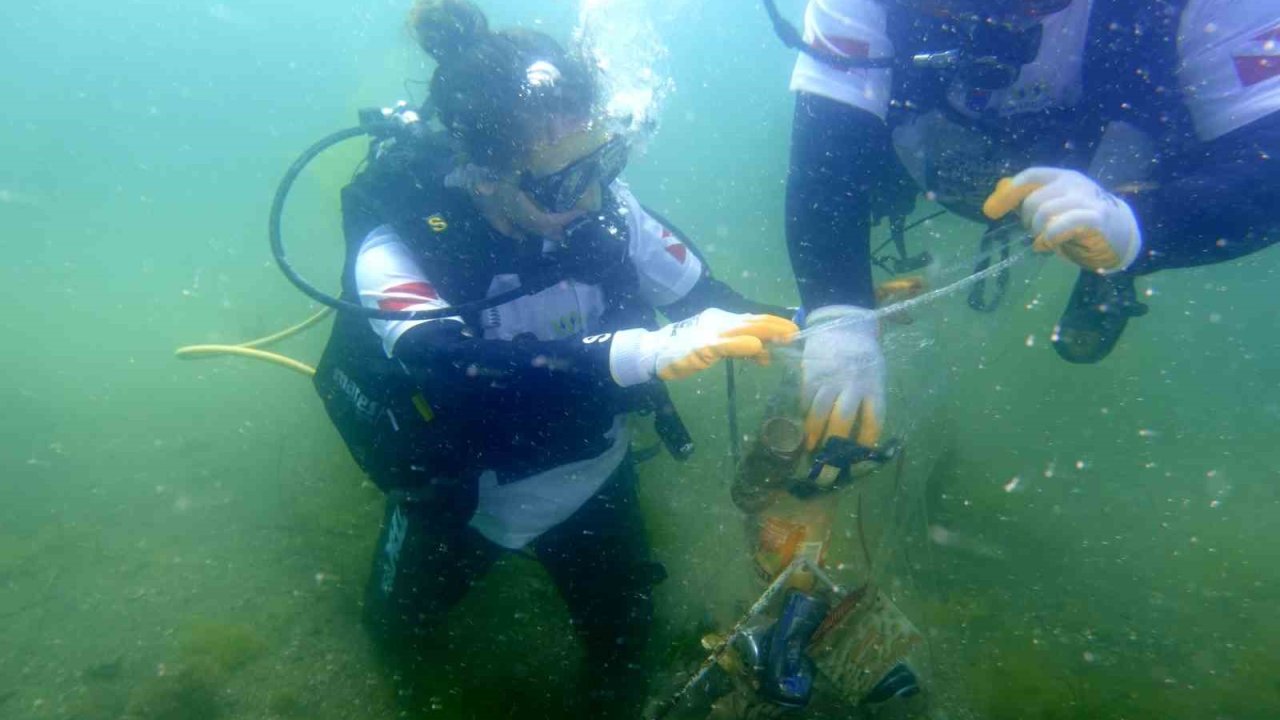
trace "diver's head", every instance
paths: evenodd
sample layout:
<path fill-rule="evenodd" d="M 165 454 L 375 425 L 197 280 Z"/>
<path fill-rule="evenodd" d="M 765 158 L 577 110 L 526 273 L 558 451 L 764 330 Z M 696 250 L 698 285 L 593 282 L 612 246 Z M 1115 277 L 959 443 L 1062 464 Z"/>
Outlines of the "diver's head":
<path fill-rule="evenodd" d="M 598 106 L 599 91 L 592 65 L 541 33 L 523 30 L 490 31 L 483 12 L 468 0 L 418 0 L 410 15 L 410 25 L 420 46 L 438 62 L 431 84 L 431 97 L 441 122 L 460 144 L 465 156 L 465 180 L 454 184 L 468 189 L 475 201 L 500 230 L 512 229 L 545 237 L 557 237 L 565 224 L 583 212 L 598 209 L 606 186 L 619 174 L 626 161 L 626 141 L 604 120 Z"/>

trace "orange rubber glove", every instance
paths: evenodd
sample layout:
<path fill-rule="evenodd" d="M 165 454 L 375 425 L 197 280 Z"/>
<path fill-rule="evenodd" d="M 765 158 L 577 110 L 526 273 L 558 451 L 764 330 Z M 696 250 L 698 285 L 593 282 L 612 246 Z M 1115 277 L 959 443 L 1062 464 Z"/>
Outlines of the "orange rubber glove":
<path fill-rule="evenodd" d="M 731 358 L 749 359 L 761 364 L 770 362 L 769 344 L 789 342 L 799 329 L 789 320 L 769 315 L 736 314 L 713 308 L 680 322 L 668 325 L 658 330 L 630 329 L 616 333 L 610 351 L 610 369 L 615 381 L 624 387 L 655 379 L 669 380 L 685 378 L 710 367 L 722 359 Z"/>
<path fill-rule="evenodd" d="M 1033 249 L 1038 252 L 1056 252 L 1084 268 L 1105 273 L 1127 269 L 1138 256 L 1142 246 L 1142 238 L 1137 219 L 1129 205 L 1080 172 L 1058 168 L 1032 167 L 1013 177 L 1000 180 L 995 190 L 984 203 L 983 212 L 989 219 L 998 220 L 1017 208 L 1023 225 L 1035 236 Z"/>

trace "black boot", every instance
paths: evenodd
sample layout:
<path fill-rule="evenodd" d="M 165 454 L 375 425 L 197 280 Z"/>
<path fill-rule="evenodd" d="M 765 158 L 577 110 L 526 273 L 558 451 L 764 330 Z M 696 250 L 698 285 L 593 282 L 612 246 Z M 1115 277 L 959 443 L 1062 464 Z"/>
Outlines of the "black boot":
<path fill-rule="evenodd" d="M 1130 318 L 1144 316 L 1149 308 L 1135 298 L 1134 276 L 1123 273 L 1105 275 L 1082 269 L 1077 280 L 1067 306 L 1060 319 L 1053 340 L 1053 346 L 1058 355 L 1068 362 L 1079 364 L 1093 364 L 1106 357 L 1116 345 Z"/>

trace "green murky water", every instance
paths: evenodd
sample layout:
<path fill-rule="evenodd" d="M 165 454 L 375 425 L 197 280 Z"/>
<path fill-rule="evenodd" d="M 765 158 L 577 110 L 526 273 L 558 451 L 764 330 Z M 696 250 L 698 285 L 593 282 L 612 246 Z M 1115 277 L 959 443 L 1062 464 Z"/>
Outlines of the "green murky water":
<path fill-rule="evenodd" d="M 295 322 L 313 310 L 269 265 L 263 226 L 273 184 L 295 153 L 314 139 L 351 121 L 355 108 L 403 97 L 402 79 L 426 74 L 402 30 L 402 3 L 87 3 L 8 3 L 0 11 L 5 164 L 0 165 L 0 234 L 5 244 L 0 439 L 0 718 L 393 718 L 392 684 L 379 672 L 358 622 L 360 597 L 380 516 L 380 495 L 361 478 L 304 379 L 278 368 L 241 360 L 176 361 L 177 345 L 247 340 Z M 1271 718 L 1280 715 L 1280 629 L 1272 610 L 1280 599 L 1280 483 L 1280 331 L 1272 301 L 1274 255 L 1263 253 L 1235 264 L 1150 278 L 1152 315 L 1134 323 L 1121 349 L 1100 366 L 1066 366 L 1047 341 L 1074 275 L 1063 263 L 1020 262 L 1012 299 L 995 315 L 977 315 L 952 295 L 914 313 L 915 324 L 890 330 L 891 428 L 909 443 L 903 494 L 887 491 L 883 474 L 867 482 L 867 523 L 885 549 L 884 583 L 928 637 L 919 659 L 928 697 L 884 716 L 947 718 Z M 762 14 L 717 0 L 665 5 L 657 16 L 675 86 L 653 145 L 626 173 L 638 195 L 676 221 L 696 240 L 723 279 L 761 300 L 794 302 L 780 224 L 790 114 L 789 55 L 773 41 Z M 654 688 L 669 688 L 700 654 L 698 635 L 731 622 L 756 591 L 741 519 L 731 503 L 723 376 L 715 372 L 672 388 L 701 450 L 686 466 L 662 456 L 643 468 L 642 492 L 654 545 L 671 576 L 658 590 L 659 621 L 651 657 Z M 580 656 L 567 615 L 536 564 L 510 557 L 455 611 L 450 642 L 457 660 L 435 677 L 439 718 L 563 717 L 576 708 L 571 678 Z M 324 160 L 300 188 L 287 226 L 300 268 L 313 275 L 332 271 L 339 255 L 336 194 L 353 164 L 351 155 Z M 979 228 L 944 217 L 917 233 L 951 275 L 968 264 Z M 576 14 L 571 2 L 489 4 L 493 20 L 568 29 Z M 754 427 L 777 373 L 744 369 L 738 381 L 744 430 Z M 325 335 L 316 330 L 281 347 L 287 354 L 314 361 Z"/>

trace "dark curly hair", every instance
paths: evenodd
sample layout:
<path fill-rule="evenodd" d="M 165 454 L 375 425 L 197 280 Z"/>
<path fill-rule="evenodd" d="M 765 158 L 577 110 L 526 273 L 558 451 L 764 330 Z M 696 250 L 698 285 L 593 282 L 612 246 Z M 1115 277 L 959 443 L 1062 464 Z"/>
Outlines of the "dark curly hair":
<path fill-rule="evenodd" d="M 490 32 L 485 14 L 468 0 L 418 0 L 409 16 L 409 26 L 421 48 L 438 62 L 430 84 L 432 102 L 442 124 L 460 141 L 471 162 L 491 168 L 517 167 L 554 116 L 589 116 L 597 103 L 598 87 L 592 66 L 580 56 L 566 51 L 553 38 L 541 33 L 519 29 Z"/>

